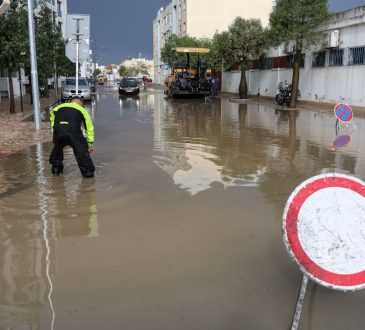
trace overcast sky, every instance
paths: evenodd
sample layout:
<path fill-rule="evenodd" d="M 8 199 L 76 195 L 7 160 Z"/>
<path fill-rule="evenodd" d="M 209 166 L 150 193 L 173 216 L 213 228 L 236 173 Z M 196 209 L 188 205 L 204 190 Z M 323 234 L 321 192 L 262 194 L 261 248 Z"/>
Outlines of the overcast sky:
<path fill-rule="evenodd" d="M 144 57 L 152 58 L 152 22 L 159 8 L 167 4 L 170 0 L 68 0 L 68 9 L 69 13 L 91 14 L 92 34 L 93 41 L 92 46 L 95 50 L 98 62 L 102 64 L 120 63 L 123 58 L 128 57 L 137 57 L 140 51 Z M 340 11 L 365 4 L 365 0 L 329 0 L 331 11 Z"/>

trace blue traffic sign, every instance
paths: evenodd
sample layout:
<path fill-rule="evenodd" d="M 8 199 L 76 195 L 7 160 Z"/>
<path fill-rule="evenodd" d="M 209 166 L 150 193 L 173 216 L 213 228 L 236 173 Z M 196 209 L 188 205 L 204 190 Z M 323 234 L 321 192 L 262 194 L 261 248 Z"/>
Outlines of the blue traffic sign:
<path fill-rule="evenodd" d="M 353 120 L 353 111 L 350 106 L 346 105 L 347 104 L 339 103 L 341 104 L 337 104 L 334 110 L 335 115 L 338 120 L 344 122 L 349 122 Z"/>

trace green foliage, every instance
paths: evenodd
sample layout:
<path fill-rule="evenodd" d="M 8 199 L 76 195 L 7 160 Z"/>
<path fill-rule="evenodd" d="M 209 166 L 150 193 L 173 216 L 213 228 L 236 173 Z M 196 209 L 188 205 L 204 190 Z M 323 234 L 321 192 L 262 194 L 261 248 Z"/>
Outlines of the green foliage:
<path fill-rule="evenodd" d="M 15 112 L 15 103 L 12 77 L 12 73 L 24 65 L 26 65 L 27 57 L 21 55 L 27 53 L 28 49 L 27 24 L 26 0 L 12 0 L 8 14 L 4 15 L 0 15 L 0 66 L 7 69 L 8 73 L 9 85 L 10 109 L 11 114 Z"/>
<path fill-rule="evenodd" d="M 147 65 L 143 63 L 140 63 L 134 67 L 128 67 L 122 66 L 119 68 L 119 72 L 120 76 L 125 77 L 135 77 L 139 75 L 149 75 L 149 69 Z"/>
<path fill-rule="evenodd" d="M 119 72 L 120 76 L 125 77 L 131 77 L 136 76 L 136 72 L 135 68 L 128 67 L 122 66 L 119 68 Z"/>
<path fill-rule="evenodd" d="M 228 62 L 239 63 L 247 68 L 248 65 L 251 60 L 258 59 L 264 52 L 267 46 L 266 32 L 262 26 L 260 19 L 246 19 L 239 17 L 237 17 L 229 28 L 227 37 L 231 43 L 227 42 L 225 46 L 229 47 L 224 53 L 225 57 L 224 58 Z"/>
<path fill-rule="evenodd" d="M 289 42 L 293 44 L 294 48 L 294 61 L 293 65 L 292 92 L 290 103 L 290 107 L 295 107 L 297 102 L 300 74 L 300 63 L 303 50 L 309 47 L 317 42 L 321 35 L 318 31 L 318 27 L 325 22 L 329 17 L 327 0 L 276 0 L 273 11 L 270 17 L 270 37 L 272 45 L 277 46 L 284 42 Z"/>
<path fill-rule="evenodd" d="M 29 48 L 27 32 L 28 30 L 27 21 L 26 0 L 13 0 L 8 15 L 0 15 L 0 65 L 5 68 L 6 68 L 11 72 L 18 70 L 21 66 L 24 60 L 21 55 L 23 53 L 25 54 Z"/>
<path fill-rule="evenodd" d="M 268 43 L 267 40 L 267 31 L 262 26 L 260 20 L 256 19 L 246 19 L 239 17 L 237 17 L 227 31 L 220 34 L 216 33 L 213 39 L 212 44 L 211 61 L 214 67 L 219 67 L 223 63 L 226 68 L 238 63 L 241 67 L 241 80 L 239 92 L 241 98 L 247 98 L 248 91 L 245 71 L 248 67 L 251 60 L 258 59 L 263 54 Z"/>
<path fill-rule="evenodd" d="M 306 47 L 310 46 L 317 41 L 320 34 L 315 30 L 329 18 L 329 16 L 327 0 L 277 0 L 270 18 L 270 23 L 271 29 L 270 34 L 271 40 L 274 46 L 278 46 L 283 42 L 293 42 L 295 47 L 301 50 Z"/>
<path fill-rule="evenodd" d="M 172 49 L 178 47 L 198 47 L 198 43 L 197 39 L 186 35 L 187 36 L 178 36 L 174 34 L 167 41 L 161 51 L 161 58 L 163 62 L 168 64 L 171 65 L 174 63 L 174 59 L 172 57 Z"/>
<path fill-rule="evenodd" d="M 75 74 L 75 65 L 65 54 L 65 50 L 66 42 L 64 41 L 60 32 L 58 32 L 58 34 L 55 45 L 55 54 L 56 72 L 57 76 L 74 76 Z"/>
<path fill-rule="evenodd" d="M 101 75 L 101 70 L 98 68 L 96 68 L 93 75 L 95 76 L 93 77 L 97 77 L 100 73 Z"/>

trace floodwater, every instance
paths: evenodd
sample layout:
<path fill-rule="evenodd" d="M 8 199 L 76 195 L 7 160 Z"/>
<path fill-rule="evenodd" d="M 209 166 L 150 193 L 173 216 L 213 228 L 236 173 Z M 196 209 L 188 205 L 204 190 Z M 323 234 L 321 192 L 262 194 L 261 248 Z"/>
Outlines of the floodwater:
<path fill-rule="evenodd" d="M 282 241 L 281 218 L 285 204 L 292 190 L 305 179 L 321 173 L 336 171 L 365 178 L 365 121 L 363 116 L 355 118 L 355 125 L 339 127 L 338 135 L 348 134 L 352 141 L 342 149 L 333 149 L 336 133 L 334 115 L 328 112 L 276 110 L 271 104 L 234 104 L 226 100 L 207 103 L 197 100 L 165 101 L 161 91 L 143 92 L 139 98 L 119 99 L 115 88 L 104 87 L 91 108 L 97 131 L 94 159 L 97 169 L 96 179 L 82 180 L 70 150 L 66 151 L 65 174 L 60 177 L 52 177 L 47 160 L 52 144 L 39 145 L 0 162 L 0 329 L 57 329 L 196 330 L 289 329 L 301 279 L 300 271 L 290 260 Z M 339 293 L 310 284 L 302 317 L 301 329 L 363 329 L 365 321 L 363 310 L 364 293 Z"/>

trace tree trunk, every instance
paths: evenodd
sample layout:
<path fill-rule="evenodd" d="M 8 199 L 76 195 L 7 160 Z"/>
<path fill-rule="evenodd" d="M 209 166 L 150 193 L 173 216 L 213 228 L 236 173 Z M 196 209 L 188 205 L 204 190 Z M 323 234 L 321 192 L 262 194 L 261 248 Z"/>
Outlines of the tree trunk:
<path fill-rule="evenodd" d="M 8 71 L 8 75 L 9 89 L 9 93 L 10 109 L 10 113 L 15 113 L 15 104 L 14 89 L 13 84 L 12 73 L 9 69 Z"/>
<path fill-rule="evenodd" d="M 244 99 L 248 98 L 248 89 L 246 77 L 246 69 L 244 65 L 241 65 L 241 78 L 239 88 L 239 95 L 240 99 Z"/>
<path fill-rule="evenodd" d="M 45 97 L 48 98 L 49 98 L 49 92 L 48 81 L 45 85 L 45 93 L 46 93 Z"/>
<path fill-rule="evenodd" d="M 290 105 L 289 103 L 290 108 L 296 108 L 298 98 L 299 94 L 299 86 L 300 72 L 300 68 L 302 57 L 302 51 L 301 47 L 298 47 L 294 56 L 293 70 L 292 85 L 292 91 L 290 101 Z"/>

